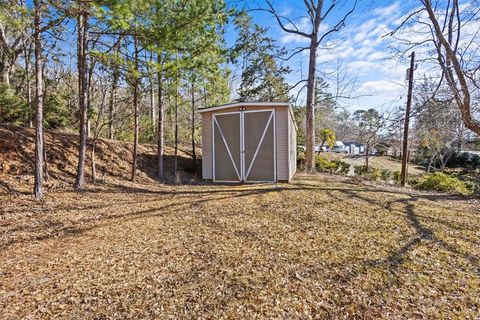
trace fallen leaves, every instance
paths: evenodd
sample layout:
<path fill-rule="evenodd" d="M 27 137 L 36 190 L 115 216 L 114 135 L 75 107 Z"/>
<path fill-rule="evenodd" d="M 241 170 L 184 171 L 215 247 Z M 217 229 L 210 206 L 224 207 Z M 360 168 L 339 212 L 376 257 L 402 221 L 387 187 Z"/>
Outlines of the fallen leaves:
<path fill-rule="evenodd" d="M 479 214 L 477 208 L 464 199 L 441 195 L 359 186 L 328 177 L 299 177 L 294 184 L 233 186 L 200 185 L 192 186 L 143 185 L 139 184 L 101 185 L 80 193 L 61 191 L 49 194 L 43 203 L 33 203 L 30 197 L 21 195 L 0 200 L 9 202 L 0 215 L 1 240 L 0 267 L 0 318 L 274 318 L 476 318 L 480 315 Z"/>

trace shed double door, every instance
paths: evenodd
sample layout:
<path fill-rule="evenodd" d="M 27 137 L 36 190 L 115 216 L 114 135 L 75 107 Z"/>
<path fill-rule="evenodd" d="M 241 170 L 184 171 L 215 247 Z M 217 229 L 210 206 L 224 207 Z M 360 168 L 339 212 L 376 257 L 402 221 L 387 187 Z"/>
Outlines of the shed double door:
<path fill-rule="evenodd" d="M 250 111 L 244 111 L 214 114 L 212 118 L 213 138 L 213 180 L 219 182 L 272 182 L 276 181 L 276 165 L 275 134 L 275 115 L 274 110 L 252 110 Z"/>

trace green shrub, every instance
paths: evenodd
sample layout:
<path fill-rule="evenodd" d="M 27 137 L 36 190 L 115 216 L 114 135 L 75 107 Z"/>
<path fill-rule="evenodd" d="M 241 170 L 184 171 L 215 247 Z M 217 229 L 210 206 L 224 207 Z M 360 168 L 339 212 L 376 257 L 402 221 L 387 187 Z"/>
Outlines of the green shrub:
<path fill-rule="evenodd" d="M 382 176 L 382 169 L 377 168 L 373 168 L 372 170 L 371 177 L 372 180 L 379 180 Z"/>
<path fill-rule="evenodd" d="M 152 143 L 156 142 L 155 126 L 154 125 L 150 117 L 146 116 L 141 116 L 139 120 L 140 120 L 140 127 L 141 129 L 139 133 L 139 143 Z"/>
<path fill-rule="evenodd" d="M 408 177 L 407 183 L 409 183 L 407 184 L 414 187 L 420 183 L 420 179 L 424 177 L 422 176 L 415 176 L 413 177 Z"/>
<path fill-rule="evenodd" d="M 359 176 L 366 173 L 367 171 L 366 166 L 364 165 L 355 165 L 354 168 L 354 174 Z"/>
<path fill-rule="evenodd" d="M 468 190 L 470 190 L 472 194 L 479 195 L 480 195 L 480 184 L 473 181 L 463 181 L 465 184 Z"/>
<path fill-rule="evenodd" d="M 394 171 L 393 174 L 393 178 L 394 182 L 399 183 L 401 179 L 401 171 Z"/>
<path fill-rule="evenodd" d="M 472 194 L 471 186 L 457 178 L 448 175 L 440 172 L 425 175 L 415 180 L 410 181 L 416 189 L 425 190 L 433 190 L 437 191 L 458 193 L 466 195 Z"/>
<path fill-rule="evenodd" d="M 44 100 L 44 119 L 45 127 L 52 129 L 62 128 L 66 126 L 70 123 L 71 119 L 71 111 L 68 107 L 70 98 L 67 92 L 57 92 L 57 90 L 53 90 L 50 92 L 47 87 L 47 93 Z M 89 110 L 89 118 L 92 119 L 94 115 Z"/>
<path fill-rule="evenodd" d="M 336 172 L 338 168 L 338 164 L 332 161 L 330 161 L 320 156 L 317 156 L 315 159 L 315 166 L 317 171 L 322 172 L 328 172 L 332 173 Z"/>
<path fill-rule="evenodd" d="M 297 168 L 301 171 L 303 171 L 305 168 L 305 153 L 303 149 L 299 148 L 297 150 Z"/>
<path fill-rule="evenodd" d="M 350 169 L 350 164 L 347 163 L 347 162 L 340 160 L 339 160 L 332 161 L 337 164 L 337 173 L 345 175 L 348 174 L 348 173 Z"/>
<path fill-rule="evenodd" d="M 0 84 L 0 122 L 7 122 L 15 124 L 24 124 L 28 122 L 28 105 L 25 100 L 18 95 L 10 88 L 5 84 Z"/>
<path fill-rule="evenodd" d="M 479 155 L 468 152 L 459 152 L 454 155 L 450 160 L 447 165 L 450 167 L 459 168 L 463 168 L 464 170 L 471 171 L 480 168 L 480 157 Z"/>
<path fill-rule="evenodd" d="M 381 169 L 380 176 L 380 177 L 383 181 L 387 181 L 387 182 L 391 180 L 393 173 L 391 170 L 385 169 Z"/>

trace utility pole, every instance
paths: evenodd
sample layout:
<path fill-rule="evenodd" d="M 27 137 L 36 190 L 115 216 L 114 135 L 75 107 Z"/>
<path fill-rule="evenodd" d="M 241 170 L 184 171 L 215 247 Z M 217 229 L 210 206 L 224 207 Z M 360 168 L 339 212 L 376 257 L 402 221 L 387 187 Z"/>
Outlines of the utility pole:
<path fill-rule="evenodd" d="M 405 186 L 407 174 L 408 146 L 408 132 L 409 128 L 410 114 L 412 99 L 413 82 L 415 57 L 415 52 L 413 51 L 411 55 L 410 66 L 409 70 L 407 71 L 408 77 L 408 90 L 406 110 L 404 125 L 403 145 L 402 150 L 402 157 L 401 178 L 401 186 Z"/>

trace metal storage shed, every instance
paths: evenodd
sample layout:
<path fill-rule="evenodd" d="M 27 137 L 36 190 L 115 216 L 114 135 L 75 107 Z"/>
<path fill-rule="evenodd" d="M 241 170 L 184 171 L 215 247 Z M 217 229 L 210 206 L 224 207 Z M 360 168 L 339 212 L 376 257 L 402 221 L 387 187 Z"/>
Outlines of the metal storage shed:
<path fill-rule="evenodd" d="M 293 112 L 289 103 L 265 102 L 257 103 L 235 103 L 201 109 L 197 112 L 202 115 L 202 178 L 219 182 L 265 182 L 288 181 L 293 177 L 296 171 L 296 134 L 297 130 L 294 119 Z"/>

